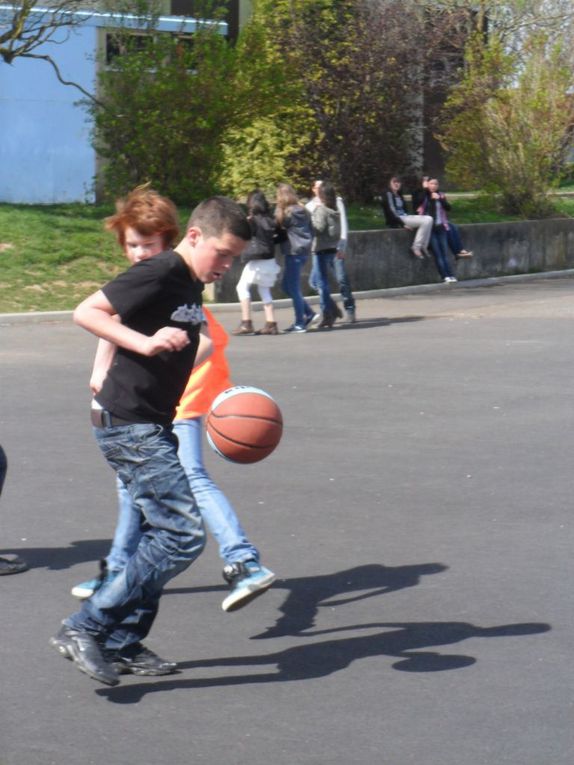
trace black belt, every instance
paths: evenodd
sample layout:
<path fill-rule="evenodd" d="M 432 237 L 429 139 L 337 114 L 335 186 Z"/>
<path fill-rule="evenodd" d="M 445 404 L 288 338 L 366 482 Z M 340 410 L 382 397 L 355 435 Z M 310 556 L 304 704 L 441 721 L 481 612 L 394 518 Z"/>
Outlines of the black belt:
<path fill-rule="evenodd" d="M 91 408 L 91 422 L 94 427 L 103 428 L 130 425 L 134 424 L 134 422 L 116 416 L 104 409 L 97 409 Z"/>

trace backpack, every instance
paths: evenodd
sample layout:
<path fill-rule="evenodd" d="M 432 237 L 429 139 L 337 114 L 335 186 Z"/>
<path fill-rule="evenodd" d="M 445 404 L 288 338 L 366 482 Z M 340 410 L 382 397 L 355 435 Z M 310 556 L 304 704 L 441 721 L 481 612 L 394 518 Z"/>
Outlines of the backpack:
<path fill-rule="evenodd" d="M 328 236 L 334 239 L 339 239 L 341 234 L 340 217 L 339 213 L 328 209 L 327 222 L 327 230 Z"/>
<path fill-rule="evenodd" d="M 313 237 L 313 233 L 310 216 L 305 208 L 301 207 L 291 208 L 288 225 L 286 228 L 289 242 L 292 254 L 301 254 L 304 250 L 307 254 L 311 248 Z"/>

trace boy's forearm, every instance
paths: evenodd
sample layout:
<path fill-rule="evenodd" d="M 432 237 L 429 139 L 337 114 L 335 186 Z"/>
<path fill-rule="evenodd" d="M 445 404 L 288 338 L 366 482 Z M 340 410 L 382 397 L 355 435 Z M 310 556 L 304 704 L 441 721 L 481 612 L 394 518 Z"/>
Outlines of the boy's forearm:
<path fill-rule="evenodd" d="M 117 348 L 115 344 L 100 338 L 95 355 L 91 378 L 90 379 L 90 388 L 95 396 L 101 389 L 107 373 L 113 362 Z"/>
<path fill-rule="evenodd" d="M 163 351 L 178 352 L 191 343 L 186 330 L 169 326 L 158 329 L 153 336 L 147 336 L 128 327 L 115 319 L 116 311 L 101 290 L 81 302 L 74 312 L 74 322 L 99 337 L 125 349 L 146 356 L 153 356 Z"/>
<path fill-rule="evenodd" d="M 138 353 L 143 353 L 143 349 L 148 337 L 127 327 L 116 320 L 102 308 L 82 304 L 74 311 L 74 322 L 91 332 L 103 340 L 114 345 L 119 346 Z"/>

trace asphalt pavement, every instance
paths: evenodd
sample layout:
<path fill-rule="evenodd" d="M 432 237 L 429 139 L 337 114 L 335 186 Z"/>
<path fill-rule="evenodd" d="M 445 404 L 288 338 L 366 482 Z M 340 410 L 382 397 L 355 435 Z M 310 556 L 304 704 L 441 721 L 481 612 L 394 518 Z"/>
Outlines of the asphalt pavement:
<path fill-rule="evenodd" d="M 247 532 L 279 579 L 269 592 L 234 614 L 220 610 L 226 592 L 213 539 L 199 560 L 168 585 L 148 645 L 162 656 L 179 661 L 178 674 L 155 678 L 125 676 L 115 689 L 99 685 L 62 658 L 47 644 L 62 619 L 77 608 L 69 588 L 96 573 L 96 561 L 107 552 L 115 520 L 114 476 L 95 447 L 88 415 L 88 379 L 96 340 L 63 315 L 42 321 L 13 322 L 0 318 L 0 440 L 9 458 L 8 478 L 0 504 L 0 554 L 16 552 L 31 564 L 29 572 L 0 578 L 1 658 L 0 765 L 451 765 L 570 765 L 574 749 L 572 643 L 572 514 L 574 278 L 506 280 L 397 293 L 358 301 L 358 323 L 300 335 L 231 338 L 228 354 L 235 382 L 263 387 L 279 401 L 286 422 L 283 440 L 271 458 L 252 466 L 231 465 L 206 449 L 206 465 L 233 502 Z M 239 315 L 224 309 L 217 313 L 228 330 L 237 324 Z M 278 309 L 280 327 L 292 322 L 290 309 Z"/>

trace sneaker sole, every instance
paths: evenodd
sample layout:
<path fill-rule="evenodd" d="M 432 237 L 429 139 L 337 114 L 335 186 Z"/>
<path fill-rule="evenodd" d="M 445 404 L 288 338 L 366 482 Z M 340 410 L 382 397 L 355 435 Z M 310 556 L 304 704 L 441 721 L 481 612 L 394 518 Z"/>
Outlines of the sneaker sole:
<path fill-rule="evenodd" d="M 138 676 L 161 676 L 173 674 L 177 672 L 177 666 L 172 668 L 155 670 L 142 668 L 128 667 L 120 663 L 112 662 L 111 666 L 120 674 L 132 674 Z"/>
<path fill-rule="evenodd" d="M 71 595 L 80 600 L 85 600 L 92 596 L 96 590 L 88 590 L 80 588 L 76 586 L 71 589 Z"/>
<path fill-rule="evenodd" d="M 231 593 L 222 603 L 222 609 L 226 612 L 230 612 L 238 610 L 246 605 L 259 596 L 265 593 L 273 583 L 277 577 L 273 574 L 271 574 L 266 577 L 256 584 L 249 585 L 246 589 Z"/>

